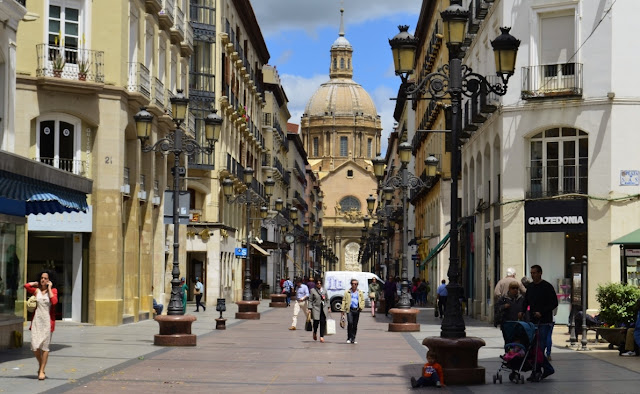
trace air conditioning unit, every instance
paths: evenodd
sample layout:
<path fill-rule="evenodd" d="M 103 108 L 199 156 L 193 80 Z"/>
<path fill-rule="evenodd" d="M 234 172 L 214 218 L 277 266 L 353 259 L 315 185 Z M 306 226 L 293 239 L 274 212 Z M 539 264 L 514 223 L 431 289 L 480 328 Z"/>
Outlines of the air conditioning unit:
<path fill-rule="evenodd" d="M 147 192 L 145 191 L 139 191 L 138 194 L 138 199 L 142 201 L 146 201 L 147 199 Z"/>
<path fill-rule="evenodd" d="M 157 206 L 161 205 L 160 204 L 161 199 L 160 196 L 154 196 L 152 199 L 152 203 Z"/>
<path fill-rule="evenodd" d="M 121 193 L 125 195 L 130 195 L 130 185 L 128 184 L 126 184 L 121 186 Z"/>

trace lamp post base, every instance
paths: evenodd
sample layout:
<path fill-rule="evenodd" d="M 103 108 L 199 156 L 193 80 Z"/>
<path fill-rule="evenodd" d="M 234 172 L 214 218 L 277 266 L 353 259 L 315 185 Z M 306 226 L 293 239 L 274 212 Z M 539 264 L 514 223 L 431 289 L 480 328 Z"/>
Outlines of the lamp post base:
<path fill-rule="evenodd" d="M 236 319 L 256 320 L 260 320 L 260 314 L 257 310 L 260 301 L 237 301 L 238 311 L 235 316 Z"/>
<path fill-rule="evenodd" d="M 226 328 L 226 318 L 216 318 L 216 325 L 215 329 L 218 330 L 225 330 Z"/>
<path fill-rule="evenodd" d="M 196 346 L 196 335 L 191 333 L 191 326 L 193 322 L 197 320 L 195 316 L 191 315 L 159 315 L 154 318 L 159 324 L 159 334 L 154 335 L 154 345 L 159 346 Z"/>
<path fill-rule="evenodd" d="M 389 310 L 393 317 L 393 322 L 389 324 L 388 332 L 420 332 L 420 324 L 416 323 L 417 317 L 419 310 L 414 308 L 407 309 L 393 308 Z"/>
<path fill-rule="evenodd" d="M 423 340 L 422 344 L 437 354 L 437 360 L 442 366 L 447 385 L 460 385 L 485 384 L 485 368 L 478 366 L 478 352 L 479 348 L 486 345 L 483 339 L 475 337 L 454 338 L 428 337 Z"/>
<path fill-rule="evenodd" d="M 269 303 L 269 307 L 281 308 L 285 308 L 287 307 L 286 302 L 286 295 L 284 294 L 272 294 L 270 295 L 271 299 L 271 302 Z"/>

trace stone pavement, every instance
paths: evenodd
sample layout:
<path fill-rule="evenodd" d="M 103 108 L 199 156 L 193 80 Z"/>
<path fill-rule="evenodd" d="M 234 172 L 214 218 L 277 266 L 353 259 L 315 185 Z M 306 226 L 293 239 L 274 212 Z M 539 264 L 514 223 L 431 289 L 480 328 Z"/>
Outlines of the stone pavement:
<path fill-rule="evenodd" d="M 110 391 L 115 392 L 279 392 L 310 389 L 316 392 L 373 392 L 388 393 L 427 390 L 410 388 L 409 376 L 418 376 L 427 351 L 421 344 L 423 337 L 439 335 L 441 321 L 433 316 L 433 309 L 425 307 L 417 317 L 422 329 L 417 333 L 387 333 L 389 319 L 380 313 L 373 319 L 367 309 L 361 316 L 356 345 L 346 344 L 346 331 L 337 327 L 337 335 L 327 336 L 324 344 L 313 341 L 310 333 L 303 330 L 303 319 L 299 319 L 298 331 L 288 331 L 293 308 L 268 308 L 268 300 L 260 304 L 261 320 L 234 320 L 236 304 L 227 303 L 227 330 L 214 330 L 217 314 L 211 306 L 206 313 L 200 312 L 192 330 L 198 337 L 197 347 L 160 348 L 153 346 L 153 335 L 159 331 L 156 321 L 147 321 L 115 327 L 97 327 L 84 324 L 61 322 L 56 325 L 45 382 L 36 379 L 36 362 L 29 349 L 29 331 L 25 329 L 25 346 L 20 350 L 0 351 L 0 392 L 69 392 L 86 393 Z M 617 351 L 608 350 L 606 344 L 588 344 L 596 351 L 578 352 L 566 348 L 566 327 L 557 326 L 554 332 L 553 364 L 557 372 L 543 382 L 514 386 L 503 373 L 504 384 L 493 385 L 492 377 L 499 365 L 499 355 L 503 353 L 503 342 L 499 330 L 481 321 L 466 319 L 468 335 L 484 338 L 488 345 L 480 349 L 479 363 L 486 368 L 487 385 L 460 387 L 449 386 L 440 391 L 453 393 L 540 392 L 579 392 L 636 393 L 640 375 L 640 357 L 619 357 Z M 339 321 L 339 314 L 334 313 L 333 318 Z"/>

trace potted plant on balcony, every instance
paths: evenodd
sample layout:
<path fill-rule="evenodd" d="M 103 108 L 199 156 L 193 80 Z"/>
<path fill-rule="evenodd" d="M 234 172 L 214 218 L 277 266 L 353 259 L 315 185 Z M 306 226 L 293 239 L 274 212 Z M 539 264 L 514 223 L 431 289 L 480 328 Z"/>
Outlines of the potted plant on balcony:
<path fill-rule="evenodd" d="M 600 312 L 599 319 L 604 323 L 602 327 L 597 329 L 598 334 L 610 343 L 610 349 L 614 346 L 619 346 L 624 343 L 627 328 L 631 327 L 636 318 L 635 313 L 635 305 L 640 297 L 640 288 L 632 285 L 619 283 L 609 283 L 607 284 L 598 286 L 596 293 L 596 298 L 600 305 Z"/>
<path fill-rule="evenodd" d="M 60 78 L 63 70 L 65 66 L 66 62 L 63 55 L 62 55 L 60 51 L 58 51 L 55 56 L 52 63 L 53 69 L 53 75 L 56 77 Z"/>
<path fill-rule="evenodd" d="M 91 62 L 87 59 L 79 59 L 78 62 L 78 79 L 81 81 L 85 81 L 89 70 L 91 65 Z"/>

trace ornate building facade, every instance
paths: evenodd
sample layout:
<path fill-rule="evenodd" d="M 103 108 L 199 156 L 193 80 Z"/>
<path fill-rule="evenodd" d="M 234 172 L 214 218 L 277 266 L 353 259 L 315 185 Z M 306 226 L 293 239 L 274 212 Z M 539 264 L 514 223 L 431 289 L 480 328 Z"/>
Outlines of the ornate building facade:
<path fill-rule="evenodd" d="M 325 240 L 335 253 L 338 259 L 335 269 L 360 271 L 361 267 L 358 261 L 360 235 L 363 224 L 363 218 L 366 213 L 366 198 L 377 190 L 377 182 L 373 172 L 372 160 L 380 149 L 381 122 L 372 99 L 362 86 L 353 80 L 353 48 L 345 36 L 341 9 L 341 22 L 339 36 L 330 48 L 330 79 L 319 87 L 309 101 L 301 120 L 301 131 L 303 142 L 309 158 L 309 165 L 318 178 L 324 194 L 322 223 Z"/>

